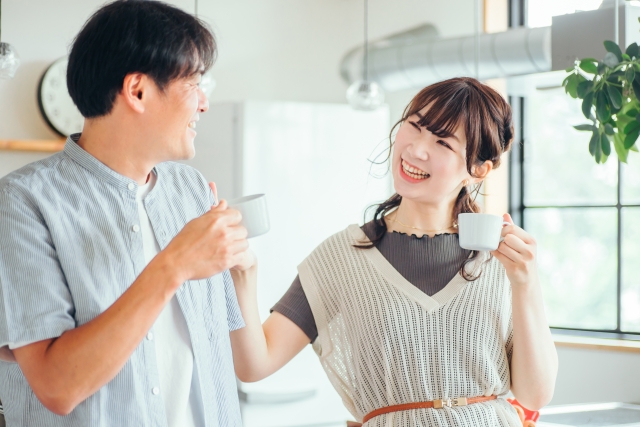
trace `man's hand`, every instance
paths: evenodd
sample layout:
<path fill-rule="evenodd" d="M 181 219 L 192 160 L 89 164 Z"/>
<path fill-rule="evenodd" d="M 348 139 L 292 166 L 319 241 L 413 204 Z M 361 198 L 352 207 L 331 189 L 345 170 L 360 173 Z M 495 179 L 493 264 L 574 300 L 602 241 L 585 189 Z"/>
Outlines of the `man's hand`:
<path fill-rule="evenodd" d="M 246 229 L 240 225 L 241 215 L 238 211 L 228 208 L 227 203 L 223 199 L 217 206 L 213 206 L 210 211 L 188 223 L 183 229 L 169 244 L 162 254 L 166 261 L 173 266 L 181 282 L 207 278 L 240 264 L 246 263 L 246 252 L 248 248 L 247 235 Z"/>

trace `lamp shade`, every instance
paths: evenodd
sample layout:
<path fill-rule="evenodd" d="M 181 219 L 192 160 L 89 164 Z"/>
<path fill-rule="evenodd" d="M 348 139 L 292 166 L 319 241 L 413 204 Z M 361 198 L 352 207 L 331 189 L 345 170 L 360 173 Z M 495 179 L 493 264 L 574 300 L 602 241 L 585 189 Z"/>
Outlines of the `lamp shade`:
<path fill-rule="evenodd" d="M 370 81 L 361 80 L 355 82 L 349 86 L 346 96 L 348 101 L 353 108 L 357 110 L 368 111 L 372 111 L 378 108 L 384 101 L 385 96 L 382 88 L 377 83 Z"/>
<path fill-rule="evenodd" d="M 0 78 L 9 79 L 13 78 L 20 63 L 20 59 L 15 48 L 11 45 L 7 43 L 0 42 Z"/>

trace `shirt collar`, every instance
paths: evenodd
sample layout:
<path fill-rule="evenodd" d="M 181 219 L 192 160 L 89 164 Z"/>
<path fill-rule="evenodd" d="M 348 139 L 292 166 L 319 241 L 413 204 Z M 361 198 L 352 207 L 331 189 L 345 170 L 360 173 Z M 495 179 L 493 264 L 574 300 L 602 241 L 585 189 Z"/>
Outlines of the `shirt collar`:
<path fill-rule="evenodd" d="M 134 195 L 139 185 L 136 181 L 120 174 L 110 168 L 79 146 L 77 143 L 82 133 L 76 133 L 68 137 L 64 147 L 64 153 L 74 161 L 94 175 L 99 179 L 121 189 L 131 191 Z M 157 170 L 155 167 L 154 170 L 157 176 Z"/>

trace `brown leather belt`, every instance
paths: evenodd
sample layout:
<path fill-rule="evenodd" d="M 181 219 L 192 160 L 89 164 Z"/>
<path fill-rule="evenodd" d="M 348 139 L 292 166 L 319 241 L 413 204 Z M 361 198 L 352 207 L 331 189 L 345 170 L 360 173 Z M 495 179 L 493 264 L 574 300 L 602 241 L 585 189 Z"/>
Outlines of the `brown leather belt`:
<path fill-rule="evenodd" d="M 491 396 L 482 396 L 469 398 L 439 399 L 433 401 L 419 402 L 389 406 L 375 410 L 367 414 L 363 419 L 363 424 L 373 418 L 384 414 L 401 411 L 416 409 L 432 408 L 437 409 L 441 409 L 445 407 L 453 407 L 466 406 L 471 404 L 489 401 L 497 399 L 498 395 L 493 395 Z M 351 422 L 347 426 L 357 427 L 363 425 Z"/>

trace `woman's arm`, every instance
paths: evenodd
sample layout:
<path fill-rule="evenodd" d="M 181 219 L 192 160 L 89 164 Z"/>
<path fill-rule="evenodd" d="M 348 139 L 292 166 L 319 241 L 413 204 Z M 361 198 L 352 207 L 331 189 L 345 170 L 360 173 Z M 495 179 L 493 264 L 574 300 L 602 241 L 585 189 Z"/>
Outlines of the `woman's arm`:
<path fill-rule="evenodd" d="M 309 343 L 309 338 L 294 322 L 278 312 L 273 312 L 265 322 L 261 325 L 257 302 L 257 268 L 255 264 L 243 271 L 231 270 L 239 303 L 246 326 L 230 333 L 236 375 L 241 381 L 252 382 L 260 380 L 274 373 L 287 363 Z"/>
<path fill-rule="evenodd" d="M 536 241 L 520 227 L 512 225 L 504 228 L 502 233 L 504 240 L 493 254 L 504 266 L 511 284 L 512 296 L 513 350 L 511 362 L 511 390 L 519 402 L 528 409 L 537 410 L 549 403 L 553 395 L 558 367 L 557 353 L 546 318 L 542 294 L 537 272 L 536 259 Z M 512 222 L 511 216 L 504 214 L 505 221 Z"/>

